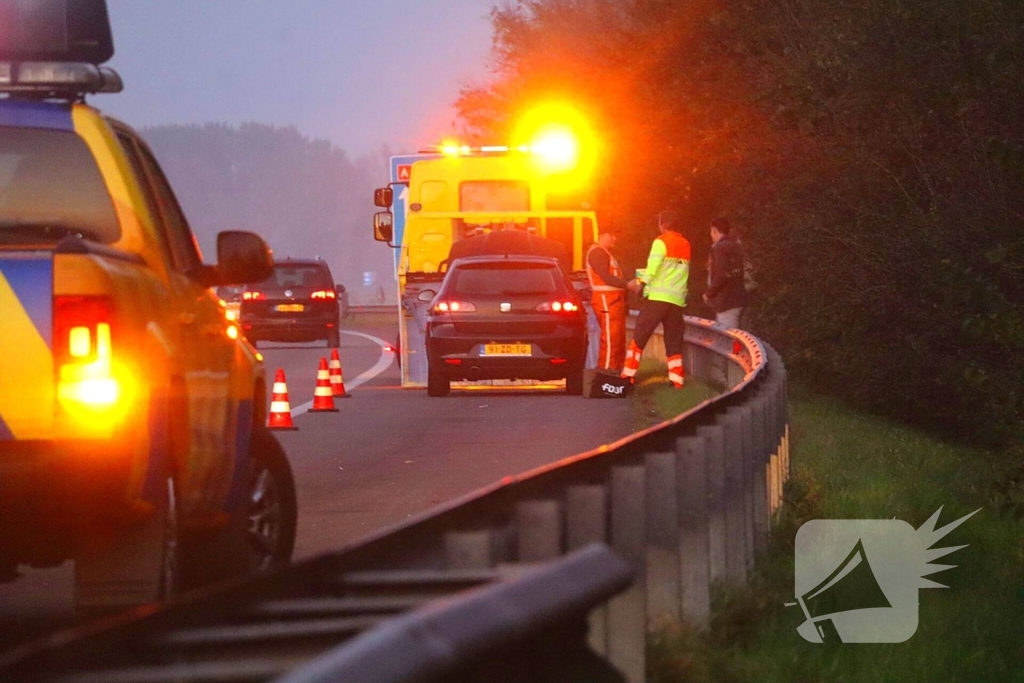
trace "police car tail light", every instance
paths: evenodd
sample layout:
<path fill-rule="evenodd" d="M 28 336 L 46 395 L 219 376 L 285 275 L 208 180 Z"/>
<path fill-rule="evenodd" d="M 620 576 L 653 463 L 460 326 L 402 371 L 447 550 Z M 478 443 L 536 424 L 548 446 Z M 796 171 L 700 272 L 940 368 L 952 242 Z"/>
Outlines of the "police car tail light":
<path fill-rule="evenodd" d="M 476 306 L 473 304 L 468 302 L 452 301 L 440 301 L 433 308 L 434 313 L 447 313 L 470 312 L 476 311 Z"/>
<path fill-rule="evenodd" d="M 54 302 L 54 356 L 59 400 L 65 407 L 84 406 L 95 408 L 105 408 L 115 405 L 122 395 L 121 381 L 114 376 L 111 317 L 113 307 L 110 298 L 98 296 L 57 296 Z"/>
<path fill-rule="evenodd" d="M 261 292 L 255 291 L 245 291 L 242 296 L 244 301 L 263 301 L 267 299 L 266 294 Z"/>
<path fill-rule="evenodd" d="M 539 304 L 536 308 L 537 311 L 544 312 L 569 313 L 578 311 L 579 309 L 578 305 L 571 301 L 557 301 L 546 302 Z"/>
<path fill-rule="evenodd" d="M 318 291 L 314 291 L 311 295 L 311 299 L 316 300 L 335 300 L 337 295 L 335 291 L 331 290 L 320 290 Z"/>

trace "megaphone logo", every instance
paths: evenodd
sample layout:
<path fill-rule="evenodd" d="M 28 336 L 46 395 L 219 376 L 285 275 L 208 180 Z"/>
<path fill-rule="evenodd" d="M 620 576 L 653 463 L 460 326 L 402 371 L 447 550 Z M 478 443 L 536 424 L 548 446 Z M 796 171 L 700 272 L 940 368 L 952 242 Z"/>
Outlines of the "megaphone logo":
<path fill-rule="evenodd" d="M 917 632 L 919 615 L 919 588 L 946 588 L 923 577 L 950 569 L 956 565 L 937 565 L 930 562 L 967 546 L 936 548 L 931 547 L 978 511 L 969 514 L 936 530 L 941 508 L 917 530 L 903 520 L 815 520 L 802 525 L 796 536 L 795 593 L 798 601 L 787 606 L 800 605 L 806 619 L 796 630 L 808 642 L 879 643 L 904 643 Z"/>

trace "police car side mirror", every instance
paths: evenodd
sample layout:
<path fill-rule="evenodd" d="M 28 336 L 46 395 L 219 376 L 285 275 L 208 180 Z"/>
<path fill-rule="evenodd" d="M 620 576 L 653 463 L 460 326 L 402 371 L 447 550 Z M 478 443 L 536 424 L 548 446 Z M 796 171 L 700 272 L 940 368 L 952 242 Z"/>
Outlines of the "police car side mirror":
<path fill-rule="evenodd" d="M 393 190 L 390 186 L 383 188 L 377 188 L 374 192 L 374 205 L 381 208 L 391 208 L 393 201 Z"/>
<path fill-rule="evenodd" d="M 390 212 L 387 211 L 383 212 L 377 212 L 374 216 L 374 236 L 377 241 L 385 242 L 392 246 L 393 238 L 393 216 Z"/>
<path fill-rule="evenodd" d="M 223 231 L 217 235 L 217 245 L 218 263 L 215 269 L 218 284 L 251 284 L 260 282 L 268 278 L 273 272 L 274 263 L 271 250 L 260 236 L 253 233 L 241 231 Z"/>

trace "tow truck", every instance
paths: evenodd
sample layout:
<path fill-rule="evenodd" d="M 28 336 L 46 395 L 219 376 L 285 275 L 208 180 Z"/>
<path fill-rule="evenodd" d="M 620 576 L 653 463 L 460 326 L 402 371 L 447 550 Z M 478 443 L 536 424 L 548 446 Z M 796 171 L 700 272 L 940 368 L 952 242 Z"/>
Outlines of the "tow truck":
<path fill-rule="evenodd" d="M 411 154 L 392 157 L 390 183 L 374 191 L 374 205 L 385 210 L 374 215 L 374 238 L 395 249 L 399 325 L 398 346 L 403 388 L 426 388 L 428 375 L 425 339 L 426 318 L 432 297 L 445 275 L 449 250 L 455 241 L 495 229 L 521 229 L 561 242 L 571 262 L 562 264 L 578 290 L 586 285 L 584 256 L 597 237 L 597 217 L 589 194 L 598 149 L 584 119 L 570 106 L 557 103 L 541 105 L 525 116 L 507 145 L 471 146 L 452 141 Z"/>
<path fill-rule="evenodd" d="M 272 255 L 260 236 L 236 230 L 217 235 L 218 265 L 206 265 L 171 188 L 149 148 L 136 132 L 85 103 L 88 96 L 122 90 L 120 76 L 103 64 L 114 52 L 103 0 L 3 3 L 4 30 L 0 31 L 0 501 L 0 581 L 16 580 L 20 567 L 48 567 L 75 560 L 75 607 L 86 614 L 163 601 L 185 587 L 288 563 L 295 536 L 295 493 L 287 458 L 264 425 L 266 382 L 260 356 L 226 317 L 212 287 L 259 282 L 272 272 Z"/>

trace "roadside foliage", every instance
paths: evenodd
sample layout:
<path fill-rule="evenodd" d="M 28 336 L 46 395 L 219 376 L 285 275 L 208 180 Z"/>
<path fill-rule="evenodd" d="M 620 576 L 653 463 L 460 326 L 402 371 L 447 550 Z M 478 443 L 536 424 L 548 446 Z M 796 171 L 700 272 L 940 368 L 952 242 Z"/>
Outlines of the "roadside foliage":
<path fill-rule="evenodd" d="M 696 254 L 707 254 L 709 218 L 726 214 L 739 228 L 759 283 L 749 327 L 781 350 L 797 379 L 848 399 L 855 406 L 889 414 L 952 436 L 988 444 L 1011 443 L 1024 424 L 1024 272 L 1024 181 L 1020 161 L 1024 113 L 1024 5 L 1002 0 L 939 0 L 923 4 L 870 0 L 790 0 L 778 3 L 647 0 L 520 0 L 494 10 L 493 83 L 465 89 L 458 105 L 468 133 L 482 140 L 502 139 L 517 114 L 540 99 L 572 99 L 590 116 L 603 141 L 603 185 L 598 207 L 604 220 L 615 220 L 629 233 L 622 250 L 626 266 L 639 267 L 653 234 L 653 214 L 671 204 L 685 212 Z M 697 256 L 691 278 L 691 303 L 699 304 L 705 265 Z"/>

